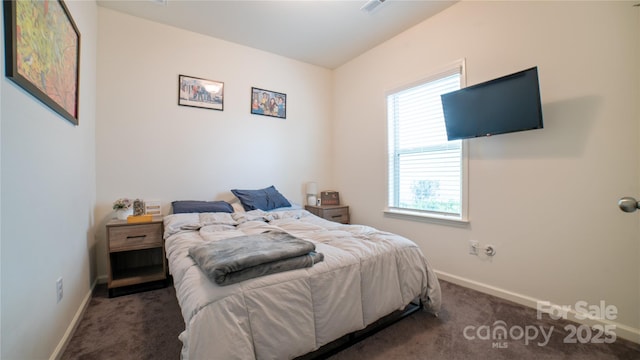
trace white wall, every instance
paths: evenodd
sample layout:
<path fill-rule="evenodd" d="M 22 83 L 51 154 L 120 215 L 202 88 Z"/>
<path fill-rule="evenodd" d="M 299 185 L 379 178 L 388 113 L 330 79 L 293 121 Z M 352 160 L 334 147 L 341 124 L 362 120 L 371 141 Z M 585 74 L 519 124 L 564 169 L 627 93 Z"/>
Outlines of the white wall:
<path fill-rule="evenodd" d="M 1 306 L 1 359 L 45 359 L 54 354 L 82 305 L 88 299 L 91 284 L 89 254 L 94 243 L 93 222 L 95 191 L 95 107 L 97 12 L 95 3 L 67 1 L 67 5 L 81 33 L 80 92 L 79 127 L 74 126 L 3 76 L 1 82 L 1 191 L 2 195 L 1 272 L 2 293 Z M 63 276 L 64 296 L 60 303 L 56 303 L 56 280 Z M 4 46 L 2 46 L 2 57 L 4 61 Z"/>
<path fill-rule="evenodd" d="M 629 2 L 461 2 L 335 70 L 334 145 L 339 157 L 334 157 L 337 188 L 351 208 L 353 220 L 403 234 L 419 243 L 442 277 L 532 305 L 538 299 L 561 305 L 573 305 L 580 300 L 597 305 L 602 300 L 619 308 L 618 333 L 640 340 L 640 260 L 638 214 L 623 214 L 616 206 L 617 199 L 626 195 L 640 197 L 638 170 L 640 149 L 638 145 L 640 56 L 638 51 L 639 23 L 638 10 Z M 418 80 L 460 58 L 466 58 L 468 86 L 533 66 L 539 66 L 545 129 L 469 140 L 469 225 L 461 226 L 386 217 L 382 214 L 386 204 L 386 138 L 385 91 Z M 490 260 L 467 255 L 469 239 L 495 245 L 498 254 Z"/>
<path fill-rule="evenodd" d="M 112 217 L 111 203 L 119 197 L 126 197 L 162 200 L 166 215 L 173 200 L 232 200 L 231 188 L 255 189 L 274 185 L 290 200 L 303 204 L 304 183 L 313 180 L 322 188 L 331 186 L 330 179 L 331 71 L 250 48 L 126 15 L 109 9 L 99 8 L 97 138 L 97 198 L 96 217 L 99 224 L 97 260 L 99 276 L 106 276 L 104 223 Z M 224 112 L 177 105 L 179 74 L 224 82 Z M 287 119 L 281 119 L 250 114 L 251 86 L 287 94 Z"/>

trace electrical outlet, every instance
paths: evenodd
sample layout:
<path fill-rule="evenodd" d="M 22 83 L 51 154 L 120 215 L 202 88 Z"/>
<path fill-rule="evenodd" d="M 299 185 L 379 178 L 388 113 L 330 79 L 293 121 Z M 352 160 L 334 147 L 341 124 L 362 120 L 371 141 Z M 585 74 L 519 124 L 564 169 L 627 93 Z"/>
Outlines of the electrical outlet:
<path fill-rule="evenodd" d="M 470 240 L 469 243 L 469 254 L 472 255 L 478 256 L 478 253 L 479 245 L 478 241 L 472 240 Z"/>
<path fill-rule="evenodd" d="M 63 296 L 63 280 L 61 276 L 60 278 L 58 278 L 56 282 L 57 298 L 57 303 L 58 303 L 62 300 Z"/>

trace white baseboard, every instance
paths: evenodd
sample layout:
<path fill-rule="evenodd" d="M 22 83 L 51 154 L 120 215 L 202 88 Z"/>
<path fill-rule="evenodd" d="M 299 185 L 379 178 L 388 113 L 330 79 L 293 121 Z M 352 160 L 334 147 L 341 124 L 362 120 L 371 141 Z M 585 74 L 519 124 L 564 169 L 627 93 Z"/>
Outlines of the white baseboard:
<path fill-rule="evenodd" d="M 484 293 L 517 303 L 534 309 L 538 309 L 538 303 L 545 301 L 516 293 L 461 277 L 436 270 L 437 278 Z M 640 329 L 631 327 L 620 323 L 605 319 L 594 319 L 586 318 L 585 314 L 579 314 L 572 308 L 567 313 L 567 319 L 577 323 L 592 326 L 598 324 L 603 326 L 607 325 L 611 325 L 615 326 L 615 331 L 616 337 L 622 338 L 640 344 Z M 559 305 L 549 304 L 549 306 L 555 307 L 559 307 Z"/>
<path fill-rule="evenodd" d="M 87 309 L 91 299 L 93 291 L 97 282 L 97 278 L 90 287 L 89 291 L 85 296 L 81 304 L 64 334 L 57 346 L 54 350 L 49 359 L 50 360 L 59 360 L 63 354 L 80 321 L 83 317 L 86 310 Z"/>

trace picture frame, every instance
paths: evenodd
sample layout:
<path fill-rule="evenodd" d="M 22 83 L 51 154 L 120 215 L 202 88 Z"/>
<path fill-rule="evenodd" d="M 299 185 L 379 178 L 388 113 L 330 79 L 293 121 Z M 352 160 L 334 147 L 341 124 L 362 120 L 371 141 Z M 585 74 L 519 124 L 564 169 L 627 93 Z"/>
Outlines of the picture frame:
<path fill-rule="evenodd" d="M 186 75 L 179 75 L 178 88 L 178 105 L 223 111 L 224 109 L 224 83 L 219 81 L 210 80 Z"/>
<path fill-rule="evenodd" d="M 339 192 L 330 190 L 325 190 L 327 191 L 322 191 L 320 195 L 321 204 L 324 205 L 340 205 L 339 194 Z"/>
<path fill-rule="evenodd" d="M 159 200 L 147 200 L 149 201 L 145 201 L 145 209 L 144 213 L 148 215 L 157 216 L 162 216 L 161 201 Z"/>
<path fill-rule="evenodd" d="M 23 0 L 21 1 L 3 1 L 5 28 L 5 53 L 6 77 L 54 111 L 73 124 L 78 126 L 79 118 L 79 76 L 80 54 L 80 32 L 63 0 L 38 1 L 34 0 Z M 49 34 L 46 38 L 40 34 Z"/>
<path fill-rule="evenodd" d="M 251 87 L 251 114 L 275 117 L 278 118 L 286 119 L 286 100 L 287 96 L 286 94 L 254 87 Z"/>

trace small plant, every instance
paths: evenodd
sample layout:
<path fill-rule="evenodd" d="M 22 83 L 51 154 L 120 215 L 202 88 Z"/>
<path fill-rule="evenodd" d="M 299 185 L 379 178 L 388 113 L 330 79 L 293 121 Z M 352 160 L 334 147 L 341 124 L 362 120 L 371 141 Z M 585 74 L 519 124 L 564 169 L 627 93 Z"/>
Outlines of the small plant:
<path fill-rule="evenodd" d="M 126 198 L 120 198 L 113 203 L 113 209 L 116 210 L 127 210 L 131 208 L 132 206 L 132 202 L 130 199 Z"/>

